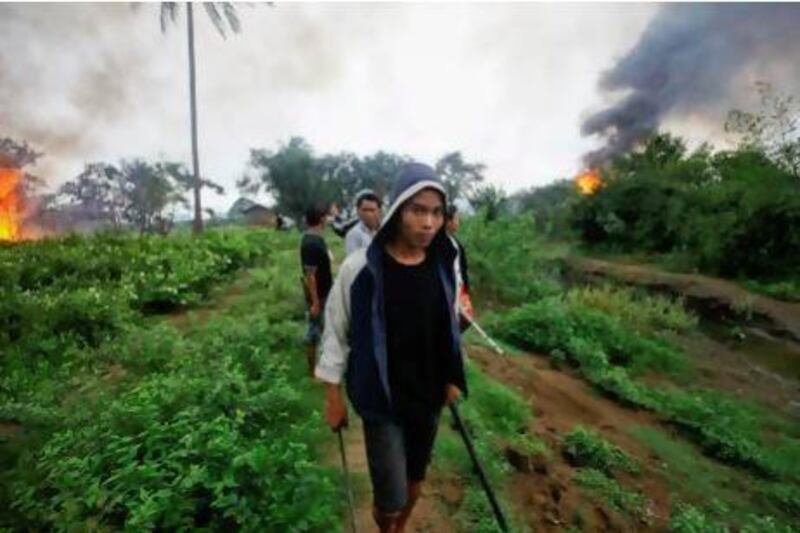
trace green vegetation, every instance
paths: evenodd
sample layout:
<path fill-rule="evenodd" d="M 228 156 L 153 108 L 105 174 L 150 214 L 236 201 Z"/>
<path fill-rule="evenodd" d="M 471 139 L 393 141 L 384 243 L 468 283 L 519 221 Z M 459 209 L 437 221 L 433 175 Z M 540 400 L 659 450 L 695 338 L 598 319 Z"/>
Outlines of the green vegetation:
<path fill-rule="evenodd" d="M 643 517 L 645 502 L 645 498 L 641 493 L 632 491 L 625 488 L 618 482 L 601 471 L 593 468 L 586 468 L 580 470 L 575 476 L 575 481 L 580 485 L 590 490 L 595 492 L 608 502 L 615 508 L 625 513 L 635 517 Z"/>
<path fill-rule="evenodd" d="M 34 372 L 4 374 L 3 420 L 13 420 L 22 429 L 19 435 L 0 443 L 2 477 L 0 526 L 66 530 L 101 529 L 169 529 L 322 530 L 339 524 L 340 500 L 334 471 L 321 465 L 317 452 L 326 433 L 318 410 L 319 396 L 304 376 L 298 342 L 302 333 L 296 305 L 272 306 L 279 298 L 302 302 L 296 283 L 293 291 L 285 279 L 295 267 L 296 236 L 240 231 L 219 235 L 212 232 L 183 246 L 183 237 L 162 239 L 165 262 L 156 261 L 157 253 L 140 259 L 165 267 L 158 272 L 181 272 L 189 295 L 207 293 L 205 278 L 228 279 L 235 269 L 257 261 L 266 266 L 251 270 L 244 288 L 247 305 L 232 305 L 203 317 L 191 315 L 185 330 L 179 330 L 167 320 L 142 317 L 138 299 L 125 299 L 119 304 L 133 318 L 92 345 L 80 337 L 70 337 L 59 366 L 37 365 Z M 8 248 L 3 254 L 39 253 L 53 245 L 53 258 L 83 256 L 102 263 L 101 251 L 79 253 L 74 247 L 97 245 L 91 239 Z M 104 242 L 103 252 L 118 257 L 156 245 L 149 239 Z M 96 282 L 96 286 L 113 291 L 142 272 L 123 268 L 115 278 Z M 207 256 L 194 270 L 179 266 Z M 164 284 L 175 278 L 147 271 Z M 35 337 L 19 337 L 16 342 L 34 343 Z M 64 291 L 71 290 L 59 276 Z M 36 266 L 47 271 L 42 259 Z"/>
<path fill-rule="evenodd" d="M 411 161 L 411 157 L 395 153 L 380 151 L 362 157 L 350 152 L 318 154 L 309 142 L 301 137 L 292 137 L 285 143 L 281 143 L 277 150 L 256 147 L 250 151 L 249 166 L 252 172 L 236 183 L 242 194 L 254 194 L 263 189 L 273 196 L 278 211 L 300 222 L 304 212 L 310 205 L 335 203 L 348 213 L 359 190 L 368 188 L 383 196 L 388 196 L 393 186 L 393 179 L 403 165 Z M 483 179 L 484 164 L 467 162 L 459 151 L 451 151 L 442 155 L 435 164 L 436 171 L 441 177 L 450 199 L 466 199 L 477 205 L 484 204 L 486 193 L 493 191 L 490 187 L 478 188 Z"/>
<path fill-rule="evenodd" d="M 717 508 L 724 502 L 725 512 L 715 516 L 718 528 L 723 524 L 735 525 L 747 522 L 753 516 L 768 515 L 792 517 L 800 515 L 800 491 L 796 483 L 791 484 L 754 479 L 745 472 L 731 468 L 723 468 L 702 455 L 690 444 L 674 438 L 659 429 L 644 426 L 630 428 L 629 433 L 645 444 L 661 462 L 660 473 L 666 477 L 673 498 L 677 501 L 698 502 L 713 497 L 712 506 Z M 707 518 L 704 512 L 700 518 L 694 516 L 701 511 L 693 507 L 682 520 L 701 520 Z"/>
<path fill-rule="evenodd" d="M 231 278 L 234 272 L 266 257 L 269 251 L 267 232 L 223 230 L 209 232 L 197 238 L 182 233 L 168 238 L 155 236 L 135 237 L 110 234 L 88 238 L 73 236 L 64 239 L 29 242 L 0 248 L 0 343 L 3 347 L 0 359 L 0 398 L 1 403 L 22 401 L 34 390 L 40 389 L 31 382 L 43 379 L 67 380 L 69 368 L 62 375 L 62 366 L 69 367 L 72 360 L 85 357 L 89 350 L 96 349 L 143 323 L 147 314 L 170 312 L 197 304 L 208 296 L 216 285 Z"/>
<path fill-rule="evenodd" d="M 753 280 L 747 280 L 744 285 L 749 289 L 777 299 L 795 302 L 800 302 L 800 278 L 796 278 L 773 282 L 761 282 Z"/>
<path fill-rule="evenodd" d="M 800 242 L 795 232 L 785 232 L 782 228 L 795 227 L 800 221 L 800 181 L 757 152 L 743 151 L 715 154 L 702 150 L 685 157 L 682 141 L 663 135 L 653 138 L 644 150 L 664 150 L 667 144 L 674 150 L 671 156 L 652 160 L 646 155 L 633 154 L 605 173 L 606 185 L 597 194 L 585 197 L 575 208 L 573 222 L 585 244 L 626 252 L 639 250 L 658 254 L 675 253 L 692 258 L 694 266 L 710 273 L 733 277 L 744 276 L 765 280 L 793 274 L 800 252 Z"/>
<path fill-rule="evenodd" d="M 561 292 L 557 279 L 560 269 L 552 259 L 563 253 L 562 248 L 547 245 L 537 237 L 534 220 L 532 216 L 503 217 L 490 222 L 486 217 L 478 216 L 465 220 L 459 233 L 459 238 L 469 245 L 469 263 L 471 282 L 478 292 L 479 297 L 491 302 L 516 305 Z"/>
<path fill-rule="evenodd" d="M 754 531 L 758 524 L 779 532 L 790 516 L 798 516 L 798 483 L 800 479 L 800 451 L 796 438 L 796 426 L 758 405 L 714 389 L 702 389 L 694 385 L 695 373 L 689 357 L 667 339 L 676 334 L 691 335 L 698 331 L 698 319 L 684 308 L 683 301 L 610 285 L 598 287 L 565 287 L 558 275 L 558 257 L 566 251 L 563 246 L 554 246 L 538 238 L 530 218 L 503 218 L 493 223 L 478 217 L 464 223 L 463 239 L 467 247 L 492 260 L 473 262 L 474 276 L 489 287 L 481 286 L 481 292 L 501 303 L 501 310 L 482 316 L 482 324 L 499 340 L 521 349 L 549 355 L 557 368 L 571 367 L 606 396 L 633 408 L 650 410 L 675 427 L 679 435 L 697 444 L 707 456 L 741 469 L 735 478 L 721 475 L 718 463 L 698 471 L 691 446 L 664 456 L 671 468 L 686 475 L 674 480 L 673 490 L 688 501 L 705 501 L 715 492 L 737 512 L 728 513 Z M 563 452 L 580 470 L 575 480 L 635 518 L 641 507 L 641 495 L 622 486 L 614 473 L 627 470 L 624 453 L 587 428 L 578 428 L 565 437 Z M 714 514 L 713 523 L 725 528 L 737 523 Z M 690 512 L 676 517 L 675 524 L 696 519 Z M 697 483 L 698 492 L 686 492 L 686 487 Z M 512 244 L 525 241 L 524 247 Z"/>
<path fill-rule="evenodd" d="M 603 181 L 602 187 L 593 194 L 581 196 L 572 182 L 564 180 L 516 194 L 514 200 L 519 212 L 533 214 L 540 234 L 572 243 L 577 240 L 590 254 L 632 256 L 676 270 L 705 273 L 737 279 L 752 289 L 777 298 L 796 301 L 800 299 L 800 286 L 796 266 L 800 261 L 800 233 L 786 230 L 800 226 L 800 140 L 797 135 L 800 100 L 781 93 L 767 83 L 757 83 L 761 107 L 754 111 L 732 110 L 725 128 L 739 143 L 734 149 L 716 150 L 707 143 L 690 152 L 685 140 L 665 132 L 653 132 L 630 151 L 619 155 L 597 170 Z"/>
<path fill-rule="evenodd" d="M 560 350 L 585 379 L 609 396 L 625 404 L 658 412 L 674 424 L 712 456 L 730 464 L 743 466 L 762 476 L 800 479 L 797 444 L 789 440 L 768 446 L 762 435 L 762 416 L 757 408 L 743 403 L 716 391 L 693 388 L 687 389 L 671 386 L 653 386 L 634 379 L 645 370 L 681 375 L 685 362 L 680 351 L 658 338 L 643 336 L 628 329 L 616 318 L 591 309 L 577 309 L 570 307 L 559 298 L 546 298 L 536 303 L 525 305 L 497 315 L 486 321 L 487 327 L 499 337 L 526 349 L 547 353 Z"/>
<path fill-rule="evenodd" d="M 193 237 L 109 234 L 0 245 L 0 529 L 65 530 L 325 530 L 339 526 L 343 504 L 336 470 L 319 459 L 327 433 L 321 419 L 319 393 L 306 378 L 300 351 L 302 300 L 296 274 L 297 235 L 226 228 Z M 578 426 L 564 436 L 560 452 L 575 468 L 573 479 L 596 506 L 598 498 L 637 523 L 650 521 L 647 495 L 629 485 L 653 473 L 670 486 L 671 531 L 790 531 L 800 515 L 800 430 L 795 423 L 742 396 L 698 385 L 700 374 L 674 338 L 699 334 L 698 320 L 680 300 L 611 285 L 596 287 L 567 286 L 560 260 L 578 241 L 581 253 L 623 254 L 676 268 L 735 278 L 753 290 L 783 299 L 800 301 L 800 232 L 800 198 L 796 139 L 784 146 L 763 138 L 761 127 L 770 115 L 732 114 L 732 128 L 747 139 L 736 149 L 716 152 L 706 145 L 690 153 L 681 139 L 660 133 L 600 170 L 604 183 L 596 194 L 581 197 L 568 181 L 508 199 L 503 191 L 483 184 L 483 164 L 466 162 L 458 151 L 444 155 L 436 165 L 453 197 L 468 199 L 480 212 L 465 221 L 459 236 L 469 251 L 471 277 L 482 323 L 497 340 L 513 348 L 547 354 L 555 367 L 580 376 L 602 394 L 630 408 L 647 411 L 674 431 L 673 435 L 656 426 L 629 430 L 653 455 L 636 459 L 589 427 Z M 285 213 L 297 218 L 310 203 L 334 201 L 347 205 L 362 186 L 388 193 L 391 176 L 407 158 L 383 152 L 362 158 L 349 153 L 317 155 L 304 140 L 295 137 L 276 151 L 252 150 L 250 178 L 238 184 L 243 191 L 269 190 Z M 181 166 L 133 161 L 119 166 L 93 164 L 58 193 L 75 205 L 99 205 L 99 218 L 119 229 L 123 222 L 145 234 L 163 231 L 165 207 L 180 200 L 192 182 Z M 531 435 L 531 407 L 515 392 L 467 364 L 471 397 L 459 407 L 487 474 L 515 528 L 523 529 L 512 512 L 506 451 L 552 459 L 544 443 Z M 496 531 L 496 523 L 459 437 L 444 415 L 433 468 L 464 483 L 464 497 L 450 509 L 458 526 L 467 531 Z M 26 166 L 39 156 L 22 145 L 16 146 Z M 128 194 L 124 217 L 116 211 L 122 188 Z M 745 317 L 753 309 L 745 300 L 736 310 Z"/>
<path fill-rule="evenodd" d="M 562 446 L 562 452 L 571 464 L 578 467 L 588 467 L 601 472 L 606 475 L 613 475 L 614 470 L 620 470 L 631 473 L 638 473 L 639 469 L 635 462 L 620 448 L 602 438 L 597 432 L 581 426 L 579 426 L 565 436 Z"/>
<path fill-rule="evenodd" d="M 589 307 L 619 318 L 625 324 L 642 333 L 662 331 L 666 330 L 681 333 L 687 333 L 697 329 L 698 318 L 686 310 L 682 300 L 656 295 L 647 295 L 644 291 L 603 285 L 599 287 L 578 287 L 566 293 L 565 298 L 568 305 Z"/>
<path fill-rule="evenodd" d="M 467 377 L 470 387 L 470 399 L 459 406 L 460 413 L 472 439 L 491 486 L 495 489 L 506 517 L 514 524 L 513 509 L 501 489 L 507 480 L 510 467 L 504 458 L 504 448 L 509 445 L 529 455 L 547 453 L 544 444 L 528 434 L 527 429 L 531 421 L 530 409 L 526 402 L 509 388 L 487 377 L 471 364 L 467 365 Z M 455 474 L 464 479 L 465 494 L 455 513 L 456 521 L 464 531 L 489 532 L 498 531 L 495 519 L 486 497 L 475 476 L 471 461 L 459 434 L 448 427 L 449 415 L 448 420 L 442 424 L 435 448 L 434 467 L 444 473 Z"/>
<path fill-rule="evenodd" d="M 632 374 L 640 374 L 647 370 L 657 370 L 676 375 L 685 372 L 686 364 L 681 352 L 665 340 L 652 335 L 645 335 L 630 329 L 621 318 L 584 305 L 575 298 L 565 298 L 555 296 L 542 299 L 534 303 L 526 304 L 485 319 L 487 326 L 501 338 L 525 348 L 547 353 L 557 350 L 565 352 L 568 360 L 583 371 L 596 374 L 603 370 L 617 366 L 629 369 Z"/>
<path fill-rule="evenodd" d="M 562 445 L 562 453 L 569 462 L 578 469 L 574 476 L 575 482 L 601 498 L 615 509 L 639 520 L 647 520 L 645 513 L 646 498 L 642 493 L 625 488 L 615 477 L 621 472 L 637 475 L 640 471 L 639 465 L 625 452 L 617 446 L 607 441 L 597 432 L 579 425 L 564 437 Z"/>
<path fill-rule="evenodd" d="M 749 515 L 733 527 L 723 525 L 728 521 L 721 517 L 731 510 L 723 505 L 707 512 L 694 506 L 683 504 L 679 504 L 672 516 L 670 523 L 670 531 L 676 533 L 727 533 L 733 531 L 739 531 L 743 533 L 792 533 L 799 530 L 788 524 L 778 522 L 773 517 L 754 515 Z"/>

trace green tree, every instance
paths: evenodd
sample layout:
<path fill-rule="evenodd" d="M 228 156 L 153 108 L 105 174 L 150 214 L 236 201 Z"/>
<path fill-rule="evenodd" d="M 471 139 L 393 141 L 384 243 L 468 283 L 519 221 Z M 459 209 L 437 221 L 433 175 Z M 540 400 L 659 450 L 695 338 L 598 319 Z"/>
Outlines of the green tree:
<path fill-rule="evenodd" d="M 449 201 L 453 202 L 457 199 L 462 198 L 469 198 L 476 186 L 484 181 L 483 171 L 485 170 L 485 165 L 481 163 L 466 163 L 460 151 L 454 151 L 446 154 L 439 159 L 435 166 L 435 170 L 441 177 L 447 193 Z"/>
<path fill-rule="evenodd" d="M 681 138 L 666 132 L 654 132 L 632 150 L 615 158 L 612 164 L 612 177 L 622 177 L 648 174 L 665 169 L 682 161 L 687 151 L 685 141 Z"/>
<path fill-rule="evenodd" d="M 536 230 L 545 235 L 564 234 L 569 231 L 569 217 L 572 206 L 580 199 L 574 180 L 570 179 L 562 179 L 545 186 L 538 187 L 515 194 L 508 202 L 515 205 L 514 212 L 533 212 Z"/>
<path fill-rule="evenodd" d="M 194 187 L 195 179 L 193 175 L 186 167 L 183 163 L 175 162 L 161 162 L 157 164 L 159 171 L 164 173 L 176 182 L 177 185 L 185 192 L 193 191 Z M 221 195 L 225 193 L 224 187 L 213 181 L 202 177 L 200 181 L 202 187 L 211 189 L 216 193 Z"/>
<path fill-rule="evenodd" d="M 140 159 L 129 161 L 122 160 L 118 166 L 101 162 L 87 164 L 80 174 L 60 187 L 56 196 L 60 203 L 79 208 L 84 216 L 91 220 L 106 222 L 114 228 L 120 228 L 125 223 L 132 225 L 141 233 L 163 231 L 166 222 L 165 211 L 167 207 L 177 204 L 189 208 L 186 194 L 192 187 L 193 179 L 182 164 L 172 162 L 150 163 Z M 215 183 L 204 180 L 208 187 L 222 189 Z"/>
<path fill-rule="evenodd" d="M 469 197 L 469 202 L 474 209 L 483 213 L 487 220 L 491 221 L 496 219 L 506 210 L 508 198 L 506 193 L 502 188 L 492 185 L 484 185 L 475 188 Z"/>
<path fill-rule="evenodd" d="M 362 187 L 357 171 L 358 156 L 348 152 L 342 152 L 338 154 L 326 154 L 313 160 L 322 181 L 331 183 L 330 191 L 330 197 L 320 201 L 336 202 L 345 213 L 352 213 L 352 205 L 355 195 Z"/>
<path fill-rule="evenodd" d="M 338 195 L 334 173 L 330 171 L 332 162 L 323 158 L 317 160 L 311 147 L 302 137 L 292 137 L 288 143 L 283 145 L 275 152 L 264 149 L 251 149 L 250 166 L 257 176 L 248 176 L 236 183 L 240 190 L 255 194 L 262 187 L 273 196 L 279 211 L 293 218 L 300 224 L 304 213 L 310 206 L 328 204 L 335 200 Z"/>
<path fill-rule="evenodd" d="M 84 170 L 74 179 L 63 184 L 58 190 L 56 198 L 72 206 L 77 206 L 89 219 L 108 222 L 115 229 L 120 228 L 123 222 L 123 214 L 126 204 L 122 175 L 116 167 L 103 163 L 90 163 L 85 165 Z"/>
<path fill-rule="evenodd" d="M 756 89 L 760 97 L 760 109 L 754 112 L 736 109 L 730 111 L 725 124 L 725 130 L 739 137 L 740 149 L 763 152 L 796 178 L 800 178 L 800 133 L 798 129 L 800 118 L 800 106 L 793 96 L 784 94 L 776 90 L 771 84 L 764 82 L 756 82 Z"/>
<path fill-rule="evenodd" d="M 27 141 L 19 141 L 9 137 L 2 137 L 0 140 L 0 167 L 13 168 L 18 169 L 22 171 L 22 179 L 20 185 L 23 193 L 30 195 L 39 190 L 44 184 L 43 180 L 28 171 L 27 168 L 36 164 L 37 160 L 43 156 L 44 154 L 35 150 Z"/>
<path fill-rule="evenodd" d="M 148 163 L 142 160 L 137 159 L 132 161 L 122 161 L 117 178 L 121 180 L 125 206 L 123 212 L 123 218 L 133 225 L 142 233 L 158 230 L 160 221 L 164 219 L 164 211 L 168 205 L 178 203 L 188 208 L 188 202 L 182 192 L 181 188 L 161 166 Z"/>
<path fill-rule="evenodd" d="M 403 165 L 411 161 L 410 157 L 382 151 L 376 153 L 355 161 L 356 170 L 359 180 L 359 188 L 368 188 L 374 190 L 379 196 L 384 197 L 391 192 L 394 179 Z"/>

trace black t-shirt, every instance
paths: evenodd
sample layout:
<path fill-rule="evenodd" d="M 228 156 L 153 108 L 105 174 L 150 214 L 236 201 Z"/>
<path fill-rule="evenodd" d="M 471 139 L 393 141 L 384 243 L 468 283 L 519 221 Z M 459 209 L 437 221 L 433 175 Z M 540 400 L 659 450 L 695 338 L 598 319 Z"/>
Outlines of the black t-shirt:
<path fill-rule="evenodd" d="M 384 299 L 387 335 L 387 350 L 389 378 L 393 407 L 397 414 L 414 417 L 426 417 L 441 409 L 445 399 L 445 390 L 449 374 L 446 361 L 448 349 L 450 321 L 444 290 L 437 274 L 435 263 L 429 254 L 425 261 L 419 265 L 409 266 L 398 263 L 388 253 L 384 253 Z"/>
<path fill-rule="evenodd" d="M 459 266 L 463 283 L 467 290 L 469 291 L 470 287 L 468 271 L 468 267 L 465 249 L 459 240 L 454 237 L 453 238 L 459 250 Z"/>
<path fill-rule="evenodd" d="M 303 235 L 300 248 L 301 262 L 301 268 L 316 268 L 315 274 L 318 297 L 322 304 L 327 297 L 332 285 L 332 278 L 330 260 L 327 246 L 323 238 L 317 234 L 308 232 Z"/>

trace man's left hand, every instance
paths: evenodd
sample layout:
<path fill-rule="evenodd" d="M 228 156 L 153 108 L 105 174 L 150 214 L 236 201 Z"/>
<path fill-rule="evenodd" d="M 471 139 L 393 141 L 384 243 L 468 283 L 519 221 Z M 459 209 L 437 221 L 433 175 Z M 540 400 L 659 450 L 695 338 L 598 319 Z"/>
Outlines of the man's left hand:
<path fill-rule="evenodd" d="M 446 390 L 446 405 L 450 405 L 454 404 L 458 402 L 462 396 L 460 389 L 456 386 L 452 384 L 448 384 Z"/>

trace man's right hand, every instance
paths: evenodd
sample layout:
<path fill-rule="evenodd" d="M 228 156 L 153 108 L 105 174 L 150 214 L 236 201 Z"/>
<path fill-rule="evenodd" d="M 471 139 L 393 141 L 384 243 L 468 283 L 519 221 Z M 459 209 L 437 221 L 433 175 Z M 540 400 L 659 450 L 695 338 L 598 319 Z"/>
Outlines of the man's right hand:
<path fill-rule="evenodd" d="M 326 392 L 325 415 L 326 422 L 333 431 L 337 431 L 342 428 L 347 426 L 347 408 L 338 385 L 328 384 Z"/>
<path fill-rule="evenodd" d="M 316 319 L 320 314 L 321 312 L 321 308 L 320 303 L 317 301 L 311 304 L 309 311 L 309 313 L 312 319 Z"/>

